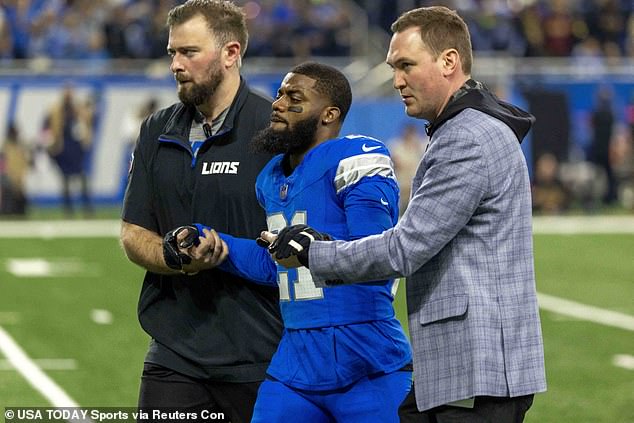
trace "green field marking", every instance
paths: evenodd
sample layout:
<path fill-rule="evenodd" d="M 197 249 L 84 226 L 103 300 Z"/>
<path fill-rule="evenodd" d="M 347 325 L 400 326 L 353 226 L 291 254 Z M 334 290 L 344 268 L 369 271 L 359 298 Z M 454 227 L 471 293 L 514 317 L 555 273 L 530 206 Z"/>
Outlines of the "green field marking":
<path fill-rule="evenodd" d="M 49 401 L 50 405 L 57 407 L 77 407 L 78 405 L 67 393 L 36 364 L 2 327 L 0 327 L 0 351 L 7 359 L 16 370 L 33 388 Z"/>

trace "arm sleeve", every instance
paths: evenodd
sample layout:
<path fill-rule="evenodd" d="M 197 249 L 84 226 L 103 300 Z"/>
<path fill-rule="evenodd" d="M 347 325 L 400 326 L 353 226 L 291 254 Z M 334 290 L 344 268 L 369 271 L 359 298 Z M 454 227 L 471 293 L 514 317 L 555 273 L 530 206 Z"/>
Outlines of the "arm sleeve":
<path fill-rule="evenodd" d="M 487 189 L 489 179 L 487 162 L 480 144 L 474 139 L 454 134 L 444 143 L 452 145 L 435 151 L 434 145 L 427 151 L 425 177 L 416 191 L 399 223 L 394 227 L 380 234 L 349 242 L 336 241 L 330 242 L 317 241 L 311 244 L 310 252 L 311 274 L 317 286 L 325 286 L 326 280 L 339 280 L 350 283 L 411 275 L 436 254 L 463 228 L 472 217 Z"/>
<path fill-rule="evenodd" d="M 364 178 L 342 195 L 349 235 L 351 240 L 362 238 L 371 235 L 380 233 L 394 226 L 398 217 L 398 185 L 392 177 L 374 176 Z"/>
<path fill-rule="evenodd" d="M 265 248 L 258 246 L 254 240 L 234 237 L 230 235 L 222 233 L 217 234 L 226 242 L 229 249 L 229 254 L 227 258 L 218 268 L 222 270 L 261 285 L 277 286 L 277 266 Z M 200 234 L 203 234 L 202 228 L 212 229 L 209 227 L 197 224 Z"/>

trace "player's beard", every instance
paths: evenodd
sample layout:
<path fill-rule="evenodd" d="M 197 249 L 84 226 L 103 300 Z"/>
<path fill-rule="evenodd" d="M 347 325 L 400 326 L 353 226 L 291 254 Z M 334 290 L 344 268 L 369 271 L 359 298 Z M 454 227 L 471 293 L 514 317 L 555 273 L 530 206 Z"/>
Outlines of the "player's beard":
<path fill-rule="evenodd" d="M 264 129 L 256 133 L 251 142 L 252 151 L 276 154 L 285 153 L 301 153 L 307 151 L 309 147 L 313 144 L 319 121 L 320 116 L 316 115 L 307 118 L 301 121 L 296 122 L 292 129 L 288 127 L 282 130 L 275 130 L 270 127 Z"/>
<path fill-rule="evenodd" d="M 215 94 L 218 87 L 223 80 L 223 76 L 219 64 L 214 60 L 210 65 L 208 71 L 208 78 L 204 81 L 200 83 L 192 83 L 185 86 L 181 86 L 178 92 L 178 96 L 181 102 L 187 105 L 197 106 L 204 103 Z"/>

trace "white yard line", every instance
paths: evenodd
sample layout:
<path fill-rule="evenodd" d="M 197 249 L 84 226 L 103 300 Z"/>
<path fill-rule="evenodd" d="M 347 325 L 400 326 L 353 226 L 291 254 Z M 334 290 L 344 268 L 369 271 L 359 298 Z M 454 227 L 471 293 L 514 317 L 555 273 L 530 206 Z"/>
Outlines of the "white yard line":
<path fill-rule="evenodd" d="M 32 387 L 48 400 L 51 405 L 57 407 L 78 407 L 78 405 L 64 390 L 45 374 L 3 328 L 0 326 L 0 350 L 2 353 L 11 364 L 24 378 Z"/>
<path fill-rule="evenodd" d="M 116 220 L 57 220 L 43 221 L 28 220 L 24 221 L 0 221 L 0 238 L 32 238 L 47 239 L 66 238 L 119 237 L 120 229 L 120 221 Z"/>
<path fill-rule="evenodd" d="M 623 368 L 629 370 L 634 370 L 634 356 L 627 354 L 618 354 L 613 357 L 613 363 L 615 366 Z"/>
<path fill-rule="evenodd" d="M 597 215 L 595 216 L 539 216 L 533 218 L 533 233 L 540 234 L 599 234 L 603 233 L 610 234 L 634 234 L 634 216 L 605 216 Z"/>
<path fill-rule="evenodd" d="M 0 221 L 0 238 L 72 238 L 95 237 L 119 237 L 120 220 L 60 220 L 58 221 Z M 533 231 L 537 234 L 586 234 L 601 233 L 634 234 L 634 216 L 538 216 L 533 219 Z M 539 293 L 540 307 L 561 314 L 581 319 L 623 328 L 627 330 L 634 330 L 634 318 L 627 315 L 582 304 Z"/>
<path fill-rule="evenodd" d="M 538 293 L 538 301 L 540 308 L 552 312 L 559 314 L 608 326 L 624 329 L 630 331 L 634 331 L 634 317 L 626 314 L 583 304 L 557 297 L 541 293 Z"/>
<path fill-rule="evenodd" d="M 118 237 L 120 230 L 120 220 L 52 220 L 48 221 L 24 220 L 22 221 L 0 221 L 0 238 L 40 238 L 44 239 L 63 238 L 111 237 Z M 594 234 L 599 233 L 634 234 L 634 215 L 612 216 L 595 215 L 597 216 L 538 216 L 533 218 L 533 232 L 537 234 Z"/>

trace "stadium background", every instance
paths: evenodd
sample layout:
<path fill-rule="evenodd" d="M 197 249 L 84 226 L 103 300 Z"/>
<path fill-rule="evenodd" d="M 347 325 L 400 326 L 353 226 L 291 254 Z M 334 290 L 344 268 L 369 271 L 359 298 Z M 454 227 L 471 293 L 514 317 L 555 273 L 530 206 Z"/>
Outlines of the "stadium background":
<path fill-rule="evenodd" d="M 143 354 L 149 341 L 136 322 L 136 306 L 142 271 L 126 261 L 117 242 L 117 220 L 134 133 L 134 117 L 146 102 L 154 98 L 161 107 L 177 100 L 164 51 L 164 34 L 149 17 L 163 16 L 171 1 L 101 2 L 130 29 L 124 48 L 105 40 L 97 52 L 57 37 L 31 37 L 31 46 L 21 47 L 13 36 L 10 50 L 5 47 L 15 1 L 1 2 L 0 83 L 0 148 L 10 121 L 16 124 L 33 159 L 27 178 L 28 214 L 0 218 L 0 407 L 64 405 L 134 407 Z M 544 331 L 549 391 L 537 397 L 527 422 L 634 422 L 634 337 L 634 259 L 634 220 L 628 202 L 585 208 L 577 201 L 568 216 L 536 217 L 535 247 L 537 279 Z M 492 86 L 502 97 L 534 112 L 540 119 L 523 148 L 532 173 L 537 156 L 550 151 L 564 164 L 587 164 L 592 131 L 591 118 L 599 90 L 610 91 L 617 129 L 627 136 L 633 123 L 634 75 L 631 46 L 634 29 L 629 1 L 448 1 L 468 18 L 476 51 L 474 76 Z M 252 37 L 243 72 L 251 84 L 272 95 L 289 67 L 308 58 L 329 62 L 344 70 L 353 83 L 355 100 L 343 132 L 368 134 L 390 142 L 409 120 L 390 84 L 391 71 L 382 63 L 389 38 L 386 28 L 400 10 L 429 1 L 289 1 L 241 1 L 249 12 Z M 65 220 L 60 210 L 60 173 L 46 153 L 42 122 L 69 83 L 80 100 L 90 99 L 95 105 L 94 136 L 87 170 L 96 211 L 91 220 Z M 30 0 L 31 23 L 46 13 L 51 14 L 46 27 L 52 33 L 65 25 L 81 34 L 96 25 L 70 24 L 75 13 L 91 24 L 104 9 L 84 1 Z M 529 30 L 531 13 L 540 19 L 544 43 L 536 48 Z M 567 50 L 547 36 L 549 28 L 568 29 Z M 405 317 L 403 283 L 397 301 L 397 313 Z M 605 19 L 622 23 L 620 31 L 605 31 Z M 105 35 L 115 33 L 109 14 L 102 21 Z M 598 39 L 600 48 L 593 50 L 589 39 Z"/>

